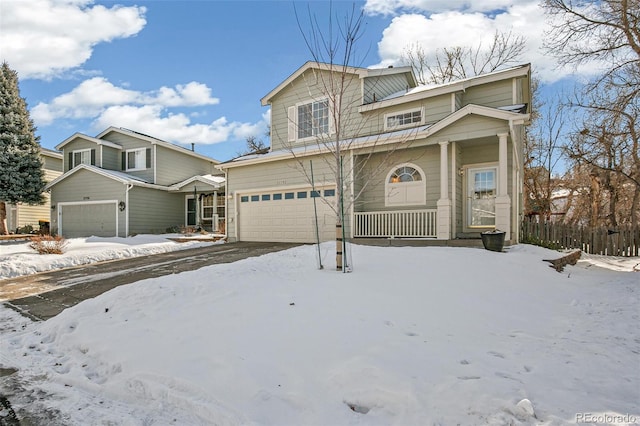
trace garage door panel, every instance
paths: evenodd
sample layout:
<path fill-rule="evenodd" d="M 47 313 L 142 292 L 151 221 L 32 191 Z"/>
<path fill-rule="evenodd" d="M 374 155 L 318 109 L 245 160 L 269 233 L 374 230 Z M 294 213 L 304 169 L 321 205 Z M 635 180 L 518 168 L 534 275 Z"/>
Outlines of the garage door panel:
<path fill-rule="evenodd" d="M 248 200 L 255 199 L 256 194 L 259 201 L 247 201 L 239 203 L 239 239 L 243 241 L 276 241 L 299 242 L 316 242 L 316 224 L 314 212 L 317 211 L 318 217 L 318 225 L 321 241 L 326 241 L 335 237 L 335 216 L 330 206 L 319 198 L 316 198 L 316 205 L 314 209 L 314 198 L 310 197 L 310 189 L 307 189 L 307 198 L 298 198 L 298 192 L 306 193 L 302 190 L 296 192 L 296 198 L 290 199 L 283 198 L 278 200 L 272 196 L 263 198 L 260 192 L 252 193 L 240 198 Z"/>
<path fill-rule="evenodd" d="M 91 236 L 112 237 L 117 235 L 117 207 L 115 203 L 93 203 L 91 204 L 79 204 L 65 205 L 61 206 L 61 221 L 62 235 L 68 238 L 85 237 Z"/>

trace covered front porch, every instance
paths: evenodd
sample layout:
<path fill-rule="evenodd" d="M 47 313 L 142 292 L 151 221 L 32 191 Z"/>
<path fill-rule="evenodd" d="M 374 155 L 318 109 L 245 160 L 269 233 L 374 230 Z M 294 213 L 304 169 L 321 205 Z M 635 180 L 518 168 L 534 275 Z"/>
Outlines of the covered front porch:
<path fill-rule="evenodd" d="M 203 231 L 217 233 L 226 233 L 225 186 L 225 180 L 223 176 L 203 175 L 192 177 L 184 181 L 171 186 L 169 191 L 184 194 L 184 227 L 192 232 L 199 231 Z"/>
<path fill-rule="evenodd" d="M 396 240 L 389 245 L 406 245 L 406 241 L 424 240 L 419 245 L 481 245 L 480 232 L 496 230 L 504 231 L 507 243 L 517 242 L 517 208 L 513 208 L 512 194 L 518 194 L 518 162 L 508 133 L 499 133 L 491 136 L 459 141 L 441 141 L 394 154 L 396 159 L 390 161 L 384 154 L 380 154 L 381 161 L 389 162 L 388 175 L 379 177 L 370 189 L 364 190 L 363 202 L 355 203 L 351 216 L 351 237 L 361 241 L 378 239 L 383 245 L 385 240 Z M 356 182 L 353 190 L 357 192 L 360 188 Z"/>

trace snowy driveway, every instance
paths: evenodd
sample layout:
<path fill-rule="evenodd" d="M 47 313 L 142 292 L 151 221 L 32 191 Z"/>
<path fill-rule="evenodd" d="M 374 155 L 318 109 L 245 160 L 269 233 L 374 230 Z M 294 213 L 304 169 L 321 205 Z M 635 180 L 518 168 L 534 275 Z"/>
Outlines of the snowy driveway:
<path fill-rule="evenodd" d="M 4 301 L 7 305 L 36 320 L 45 320 L 80 302 L 97 296 L 113 288 L 145 279 L 195 270 L 209 265 L 234 262 L 241 259 L 257 256 L 294 247 L 299 244 L 281 243 L 263 243 L 239 242 L 237 243 L 219 244 L 140 257 L 97 263 L 11 279 L 6 282 L 0 280 L 0 301 Z"/>

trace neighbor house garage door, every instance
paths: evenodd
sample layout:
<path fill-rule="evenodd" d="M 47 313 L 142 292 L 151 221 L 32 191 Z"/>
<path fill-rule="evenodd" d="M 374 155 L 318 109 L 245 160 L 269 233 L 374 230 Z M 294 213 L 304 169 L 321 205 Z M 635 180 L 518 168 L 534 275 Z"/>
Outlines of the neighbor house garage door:
<path fill-rule="evenodd" d="M 117 201 L 109 201 L 105 202 L 75 203 L 59 203 L 59 220 L 60 226 L 59 233 L 67 238 L 95 236 L 106 237 L 112 237 L 117 236 L 117 213 L 118 215 Z"/>
<path fill-rule="evenodd" d="M 334 189 L 322 189 L 316 192 L 306 189 L 292 191 L 255 192 L 239 194 L 239 211 L 238 224 L 239 240 L 246 241 L 291 242 L 311 243 L 316 241 L 316 216 L 314 212 L 314 198 L 316 203 L 318 231 L 321 241 L 327 241 L 335 238 L 335 212 L 323 199 L 333 204 L 336 198 Z"/>

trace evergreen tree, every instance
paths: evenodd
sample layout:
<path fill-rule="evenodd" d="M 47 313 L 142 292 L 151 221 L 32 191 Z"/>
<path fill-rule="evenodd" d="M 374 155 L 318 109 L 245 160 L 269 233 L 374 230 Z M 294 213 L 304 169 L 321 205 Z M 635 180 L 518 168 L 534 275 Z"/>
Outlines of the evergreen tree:
<path fill-rule="evenodd" d="M 5 61 L 0 68 L 0 234 L 6 234 L 6 203 L 13 204 L 17 203 L 40 204 L 44 201 L 42 192 L 46 184 L 40 156 L 39 137 L 35 137 L 35 128 L 28 112 L 26 101 L 20 97 L 17 72 L 11 69 Z"/>

